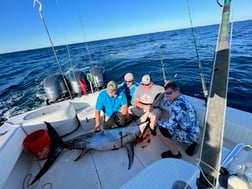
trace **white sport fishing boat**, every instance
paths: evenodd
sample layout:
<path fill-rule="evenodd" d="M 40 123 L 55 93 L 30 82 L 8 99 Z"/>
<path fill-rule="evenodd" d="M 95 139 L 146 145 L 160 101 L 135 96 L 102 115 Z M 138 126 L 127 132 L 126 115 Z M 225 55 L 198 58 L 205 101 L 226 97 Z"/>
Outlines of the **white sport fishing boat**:
<path fill-rule="evenodd" d="M 120 146 L 114 146 L 115 150 L 95 150 L 87 151 L 85 155 L 76 161 L 75 160 L 79 155 L 81 150 L 57 148 L 50 134 L 50 142 L 46 143 L 45 138 L 39 144 L 44 143 L 43 149 L 39 151 L 39 145 L 33 145 L 40 137 L 44 137 L 41 133 L 34 136 L 33 133 L 37 131 L 47 131 L 46 122 L 50 124 L 60 136 L 63 142 L 83 134 L 93 135 L 95 123 L 94 117 L 95 105 L 99 91 L 93 91 L 94 84 L 102 78 L 89 79 L 92 89 L 88 94 L 54 103 L 44 107 L 12 117 L 5 122 L 0 128 L 0 189 L 57 188 L 65 189 L 72 188 L 112 189 L 122 188 L 126 189 L 137 188 L 203 188 L 196 183 L 201 183 L 202 176 L 211 175 L 214 181 L 207 183 L 213 188 L 252 188 L 252 113 L 224 106 L 223 113 L 219 113 L 219 107 L 215 107 L 217 114 L 215 119 L 223 118 L 223 131 L 219 132 L 219 137 L 212 133 L 215 126 L 211 127 L 211 120 L 207 119 L 211 116 L 211 107 L 215 103 L 213 95 L 215 82 L 212 78 L 212 89 L 208 98 L 208 104 L 203 100 L 188 96 L 189 101 L 193 104 L 197 113 L 202 132 L 201 137 L 201 143 L 192 156 L 188 156 L 185 152 L 187 146 L 182 144 L 176 144 L 182 154 L 182 159 L 175 159 L 171 158 L 161 159 L 160 154 L 168 148 L 159 138 L 160 134 L 157 130 L 157 135 L 152 137 L 149 143 L 139 143 L 134 145 L 134 153 L 127 148 L 127 144 L 135 141 L 124 139 L 124 135 L 128 128 L 134 127 L 134 123 L 130 126 L 125 128 L 126 130 L 115 133 L 113 140 L 120 141 Z M 229 177 L 228 184 L 224 180 L 224 185 L 219 180 L 220 167 L 237 176 Z M 34 148 L 29 150 L 24 146 L 24 142 L 28 137 Z M 212 143 L 211 141 L 213 136 L 220 138 L 220 142 Z M 166 110 L 162 109 L 162 120 L 167 114 Z M 219 166 L 215 167 L 211 161 L 217 162 Z M 225 2 L 223 13 L 229 4 Z M 102 142 L 97 138 L 97 145 Z M 52 156 L 52 149 L 57 154 Z M 209 165 L 210 172 L 204 165 Z M 91 72 L 90 77 L 94 78 Z"/>

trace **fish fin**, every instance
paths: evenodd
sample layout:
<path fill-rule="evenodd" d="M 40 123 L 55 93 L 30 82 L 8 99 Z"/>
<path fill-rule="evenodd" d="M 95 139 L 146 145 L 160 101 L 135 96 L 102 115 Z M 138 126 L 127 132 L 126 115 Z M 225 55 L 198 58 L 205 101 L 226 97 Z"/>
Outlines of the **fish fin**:
<path fill-rule="evenodd" d="M 129 144 L 125 144 L 125 148 L 127 149 L 128 157 L 129 161 L 128 168 L 129 169 L 132 167 L 134 159 L 134 144 L 132 143 L 127 143 Z"/>
<path fill-rule="evenodd" d="M 61 138 L 54 128 L 50 123 L 44 121 L 45 125 L 46 124 L 50 139 L 54 141 L 50 143 L 52 144 L 50 145 L 60 146 L 66 148 L 67 148 L 67 145 L 63 142 Z"/>
<path fill-rule="evenodd" d="M 60 153 L 61 153 L 63 149 L 64 148 L 60 147 L 56 149 L 51 149 L 52 151 L 52 153 L 49 153 L 49 156 L 45 163 L 39 172 L 35 177 L 31 183 L 31 185 L 33 184 L 43 176 L 56 160 Z"/>
<path fill-rule="evenodd" d="M 55 161 L 59 155 L 63 150 L 66 146 L 56 131 L 51 125 L 50 123 L 46 122 L 45 123 L 47 127 L 51 143 L 50 145 L 50 149 L 48 158 L 43 166 L 39 172 L 35 177 L 31 183 L 31 185 L 33 184 L 43 176 L 52 165 Z"/>

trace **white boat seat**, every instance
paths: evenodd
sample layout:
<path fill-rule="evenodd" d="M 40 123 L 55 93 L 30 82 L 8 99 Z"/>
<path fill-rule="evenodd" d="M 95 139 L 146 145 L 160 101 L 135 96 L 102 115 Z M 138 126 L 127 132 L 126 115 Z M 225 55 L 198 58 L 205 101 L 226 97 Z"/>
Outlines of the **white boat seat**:
<path fill-rule="evenodd" d="M 200 172 L 198 168 L 194 165 L 183 160 L 179 159 L 169 158 L 165 158 L 167 159 L 161 159 L 155 162 L 146 168 L 122 186 L 121 189 L 134 189 L 145 188 L 160 189 L 164 189 L 171 188 L 173 183 L 177 181 L 185 181 L 192 189 L 196 188 L 196 180 L 198 177 Z"/>
<path fill-rule="evenodd" d="M 49 106 L 45 106 L 36 110 L 19 115 L 9 119 L 7 123 L 14 125 L 20 125 L 24 130 L 27 134 L 29 134 L 34 131 L 40 129 L 44 129 L 47 127 L 46 126 L 43 121 L 50 122 L 51 124 L 56 130 L 60 136 L 66 135 L 76 129 L 78 126 L 77 114 L 75 110 L 73 105 L 68 101 L 64 101 L 56 104 L 53 104 Z"/>
<path fill-rule="evenodd" d="M 198 167 L 186 161 L 180 159 L 168 158 L 164 158 L 166 159 L 161 159 L 155 162 L 136 175 L 136 176 L 131 179 L 120 188 L 123 189 L 135 189 L 142 188 L 163 189 L 172 188 L 172 184 L 173 184 L 177 181 L 183 181 L 187 183 L 192 189 L 196 189 L 197 188 L 196 184 L 196 180 L 199 176 L 200 171 Z M 230 152 L 230 150 L 228 149 L 223 147 L 222 150 L 222 160 L 227 157 L 227 156 Z"/>

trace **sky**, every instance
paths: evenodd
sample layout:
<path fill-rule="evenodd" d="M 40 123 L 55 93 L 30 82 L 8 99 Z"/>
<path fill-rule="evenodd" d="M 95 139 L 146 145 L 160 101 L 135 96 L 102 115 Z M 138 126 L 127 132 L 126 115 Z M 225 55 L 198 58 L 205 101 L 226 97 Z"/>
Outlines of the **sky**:
<path fill-rule="evenodd" d="M 123 0 L 39 0 L 42 4 L 42 15 L 43 17 L 54 46 L 68 44 L 106 39 L 118 37 L 178 29 L 191 27 L 188 6 L 194 27 L 198 26 L 216 24 L 220 23 L 222 8 L 217 5 L 216 0 Z M 52 46 L 51 45 L 42 20 L 39 13 L 39 4 L 33 5 L 33 0 L 0 0 L 0 22 L 1 26 L 0 33 L 0 53 L 13 52 Z M 231 20 L 235 21 L 252 19 L 252 0 L 231 0 Z M 219 0 L 221 4 L 225 0 Z"/>

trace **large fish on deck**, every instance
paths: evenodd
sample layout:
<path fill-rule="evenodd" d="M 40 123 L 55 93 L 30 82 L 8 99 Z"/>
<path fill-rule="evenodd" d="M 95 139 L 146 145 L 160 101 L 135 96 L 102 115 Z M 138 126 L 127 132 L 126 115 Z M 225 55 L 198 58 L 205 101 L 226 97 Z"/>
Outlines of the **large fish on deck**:
<path fill-rule="evenodd" d="M 103 151 L 112 150 L 116 150 L 121 148 L 124 147 L 127 149 L 129 160 L 129 164 L 128 168 L 129 170 L 132 166 L 134 155 L 134 149 L 133 151 L 134 144 L 139 138 L 141 134 L 141 132 L 139 128 L 139 126 L 131 126 L 127 127 L 121 127 L 113 129 L 107 130 L 102 131 L 104 132 L 95 133 L 91 133 L 78 136 L 64 143 L 68 146 L 69 149 L 80 149 L 83 151 L 82 152 L 76 160 L 77 160 L 83 156 L 88 152 L 91 150 Z"/>
<path fill-rule="evenodd" d="M 50 123 L 45 122 L 48 130 L 51 142 L 51 147 L 48 159 L 47 160 L 38 174 L 36 175 L 31 184 L 35 183 L 38 179 L 44 175 L 45 173 L 52 165 L 63 150 L 64 148 L 73 149 L 77 149 L 81 150 L 80 155 L 75 159 L 77 160 L 82 157 L 86 154 L 91 150 L 103 151 L 110 150 L 116 150 L 124 147 L 127 149 L 129 161 L 128 168 L 129 169 L 132 167 L 134 159 L 134 144 L 138 143 L 142 138 L 142 134 L 140 130 L 139 126 L 132 126 L 115 128 L 115 129 L 106 130 L 102 132 L 94 133 L 96 132 L 81 135 L 73 138 L 67 141 L 63 142 L 60 137 L 56 131 L 51 125 Z"/>

